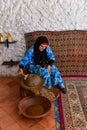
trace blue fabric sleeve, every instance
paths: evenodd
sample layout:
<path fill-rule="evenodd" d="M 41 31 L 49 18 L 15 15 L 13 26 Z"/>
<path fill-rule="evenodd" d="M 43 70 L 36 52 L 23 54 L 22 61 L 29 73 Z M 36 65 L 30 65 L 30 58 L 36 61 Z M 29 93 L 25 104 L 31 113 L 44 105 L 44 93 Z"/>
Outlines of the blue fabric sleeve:
<path fill-rule="evenodd" d="M 47 55 L 49 59 L 50 60 L 51 60 L 55 61 L 55 57 L 53 53 L 51 48 L 48 46 L 46 48 Z"/>
<path fill-rule="evenodd" d="M 25 66 L 31 62 L 34 55 L 34 46 L 31 46 L 26 53 L 20 62 L 19 65 L 20 68 L 24 68 Z"/>

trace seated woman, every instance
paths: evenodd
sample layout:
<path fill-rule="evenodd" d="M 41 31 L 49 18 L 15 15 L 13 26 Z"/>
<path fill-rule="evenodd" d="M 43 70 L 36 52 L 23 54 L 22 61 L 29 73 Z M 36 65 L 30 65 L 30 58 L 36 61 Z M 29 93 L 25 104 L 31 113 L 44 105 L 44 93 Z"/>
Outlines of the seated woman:
<path fill-rule="evenodd" d="M 55 60 L 55 57 L 49 45 L 48 40 L 45 36 L 41 36 L 37 38 L 35 44 L 31 46 L 22 59 L 19 64 L 19 68 L 18 72 L 21 76 L 24 73 L 23 70 L 27 65 L 27 69 L 32 73 L 35 74 L 37 74 L 43 77 L 44 81 L 43 87 L 46 87 L 50 89 L 53 86 L 58 86 L 56 87 L 60 86 L 60 88 L 62 92 L 62 93 L 66 94 L 66 92 L 67 92 L 63 81 L 60 73 L 57 67 L 53 64 Z"/>

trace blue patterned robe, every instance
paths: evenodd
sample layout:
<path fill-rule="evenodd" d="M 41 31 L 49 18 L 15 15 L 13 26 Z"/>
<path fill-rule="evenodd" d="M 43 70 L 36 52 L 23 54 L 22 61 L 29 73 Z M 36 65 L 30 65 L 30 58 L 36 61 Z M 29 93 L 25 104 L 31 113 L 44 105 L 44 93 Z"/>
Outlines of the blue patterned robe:
<path fill-rule="evenodd" d="M 43 67 L 36 65 L 35 66 L 34 59 L 34 45 L 32 45 L 26 53 L 25 55 L 20 62 L 19 65 L 23 65 L 21 66 L 26 67 L 27 65 L 28 70 L 32 73 L 40 75 L 42 78 L 43 76 L 44 82 L 43 86 L 49 88 L 50 88 L 55 85 L 60 85 L 60 87 L 64 87 L 63 81 L 61 77 L 61 75 L 57 67 L 54 65 L 51 66 L 51 72 L 48 71 L 47 67 Z M 50 47 L 48 45 L 46 48 L 47 55 L 49 59 L 50 60 L 54 60 L 55 62 L 55 57 Z"/>

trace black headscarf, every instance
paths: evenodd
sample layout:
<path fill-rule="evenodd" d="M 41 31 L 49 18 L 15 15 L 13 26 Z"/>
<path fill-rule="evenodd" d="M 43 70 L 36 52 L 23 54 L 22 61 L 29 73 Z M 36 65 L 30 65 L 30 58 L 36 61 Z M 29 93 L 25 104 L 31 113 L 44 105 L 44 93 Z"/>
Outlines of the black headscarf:
<path fill-rule="evenodd" d="M 46 66 L 46 65 L 48 61 L 46 50 L 45 48 L 42 52 L 41 50 L 40 52 L 39 47 L 42 43 L 47 43 L 48 45 L 48 40 L 45 36 L 41 36 L 39 37 L 38 37 L 34 45 L 34 59 L 35 65 L 41 65 L 42 67 Z"/>

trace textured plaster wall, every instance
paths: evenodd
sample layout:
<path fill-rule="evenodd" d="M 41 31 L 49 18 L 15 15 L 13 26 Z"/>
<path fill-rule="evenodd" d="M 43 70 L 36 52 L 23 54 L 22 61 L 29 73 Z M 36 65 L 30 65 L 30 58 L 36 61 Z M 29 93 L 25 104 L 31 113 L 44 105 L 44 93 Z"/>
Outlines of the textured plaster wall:
<path fill-rule="evenodd" d="M 5 40 L 6 38 L 6 33 L 10 32 L 15 40 L 17 40 L 17 43 L 13 44 L 10 44 L 10 45 L 8 49 L 4 44 L 0 45 L 0 75 L 4 75 L 2 76 L 9 75 L 17 75 L 17 72 L 18 66 L 8 67 L 10 66 L 4 66 L 2 65 L 3 61 L 8 61 L 12 59 L 15 60 L 20 60 L 22 57 L 25 51 L 25 47 L 24 34 L 26 32 L 28 32 L 40 30 L 48 30 L 52 31 L 67 30 L 73 30 L 77 29 L 82 30 L 87 30 L 87 0 L 19 0 L 21 1 L 15 0 L 0 0 L 0 31 L 3 35 Z"/>

